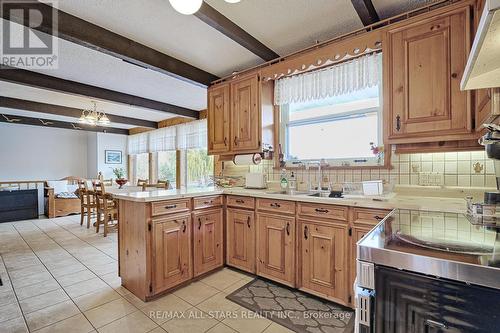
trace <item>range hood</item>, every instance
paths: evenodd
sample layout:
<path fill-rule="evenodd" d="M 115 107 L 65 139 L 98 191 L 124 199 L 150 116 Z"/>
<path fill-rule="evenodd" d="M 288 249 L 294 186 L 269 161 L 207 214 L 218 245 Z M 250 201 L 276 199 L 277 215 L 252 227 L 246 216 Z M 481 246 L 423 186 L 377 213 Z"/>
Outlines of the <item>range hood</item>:
<path fill-rule="evenodd" d="M 500 87 L 500 0 L 487 0 L 484 9 L 473 44 L 461 83 L 461 89 L 465 90 Z"/>

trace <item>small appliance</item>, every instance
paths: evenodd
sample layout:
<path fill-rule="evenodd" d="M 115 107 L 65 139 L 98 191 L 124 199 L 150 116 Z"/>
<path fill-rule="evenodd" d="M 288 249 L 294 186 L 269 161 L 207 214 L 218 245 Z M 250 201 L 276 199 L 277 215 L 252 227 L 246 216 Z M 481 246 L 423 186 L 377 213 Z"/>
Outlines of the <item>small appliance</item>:
<path fill-rule="evenodd" d="M 245 178 L 245 188 L 252 189 L 263 189 L 267 188 L 267 178 L 265 174 L 261 173 L 246 173 Z"/>

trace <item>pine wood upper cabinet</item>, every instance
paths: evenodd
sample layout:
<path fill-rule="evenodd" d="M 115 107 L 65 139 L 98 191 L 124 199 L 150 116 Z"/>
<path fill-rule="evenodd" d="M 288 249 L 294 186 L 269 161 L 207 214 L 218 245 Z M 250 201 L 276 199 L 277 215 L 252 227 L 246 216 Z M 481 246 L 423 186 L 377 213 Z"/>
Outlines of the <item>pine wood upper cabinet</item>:
<path fill-rule="evenodd" d="M 226 153 L 230 148 L 229 143 L 231 135 L 230 132 L 230 89 L 229 84 L 224 84 L 222 85 L 216 86 L 208 90 L 207 124 L 208 132 L 208 154 Z"/>
<path fill-rule="evenodd" d="M 286 216 L 257 212 L 257 241 L 258 247 L 257 274 L 293 287 L 295 286 L 295 218 L 291 216 Z"/>
<path fill-rule="evenodd" d="M 191 220 L 189 215 L 177 215 L 153 220 L 153 283 L 154 293 L 158 293 L 179 284 L 192 278 L 191 251 Z"/>
<path fill-rule="evenodd" d="M 227 264 L 251 273 L 256 273 L 255 262 L 255 227 L 254 210 L 248 210 L 228 208 L 226 217 L 227 225 L 227 237 L 226 248 Z"/>
<path fill-rule="evenodd" d="M 347 300 L 347 281 L 347 225 L 343 223 L 325 222 L 317 222 L 306 220 L 300 220 L 301 236 L 299 234 L 301 254 L 301 282 L 300 289 L 323 296 L 340 300 L 346 302 Z"/>
<path fill-rule="evenodd" d="M 222 208 L 217 208 L 193 213 L 194 223 L 193 221 L 194 257 L 193 269 L 194 271 L 194 276 L 198 276 L 223 265 L 223 215 Z"/>
<path fill-rule="evenodd" d="M 460 92 L 460 82 L 466 63 L 471 41 L 471 8 L 466 6 L 447 13 L 401 26 L 387 31 L 387 45 L 384 56 L 385 107 L 388 111 L 387 132 L 389 143 L 404 143 L 453 140 L 470 138 L 473 130 L 470 92 Z"/>
<path fill-rule="evenodd" d="M 259 79 L 257 75 L 253 75 L 249 77 L 239 79 L 231 83 L 232 116 L 231 120 L 232 146 L 232 152 L 257 151 L 260 147 L 261 129 L 259 91 Z"/>

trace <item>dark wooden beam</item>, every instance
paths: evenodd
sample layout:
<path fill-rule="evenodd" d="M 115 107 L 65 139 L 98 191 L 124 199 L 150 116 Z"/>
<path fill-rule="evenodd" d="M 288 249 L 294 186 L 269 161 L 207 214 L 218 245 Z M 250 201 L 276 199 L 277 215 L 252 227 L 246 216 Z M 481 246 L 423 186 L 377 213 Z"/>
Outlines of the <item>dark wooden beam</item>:
<path fill-rule="evenodd" d="M 0 113 L 0 122 L 8 123 L 13 124 L 28 125 L 46 127 L 55 128 L 59 128 L 77 130 L 97 132 L 110 133 L 128 135 L 128 129 L 115 128 L 111 127 L 93 126 L 89 125 L 81 124 L 77 122 L 73 123 L 54 120 L 50 120 L 41 118 L 33 118 L 29 117 L 12 115 L 4 113 Z"/>
<path fill-rule="evenodd" d="M 27 111 L 56 115 L 77 118 L 81 117 L 82 110 L 75 108 L 26 100 L 14 98 L 0 96 L 0 107 L 8 108 Z M 127 117 L 114 115 L 108 113 L 107 116 L 112 123 L 118 123 L 150 128 L 158 128 L 158 123 L 154 121 L 150 121 L 146 120 Z"/>
<path fill-rule="evenodd" d="M 362 22 L 364 26 L 370 25 L 380 21 L 380 19 L 375 9 L 371 0 L 351 0 L 353 6 Z"/>
<path fill-rule="evenodd" d="M 258 56 L 266 61 L 269 61 L 280 57 L 279 55 L 259 41 L 243 29 L 206 3 L 204 1 L 201 7 L 194 15 L 199 19 L 209 25 Z"/>
<path fill-rule="evenodd" d="M 46 75 L 35 72 L 22 69 L 16 69 L 0 65 L 0 80 L 40 88 L 76 95 L 89 97 L 133 106 L 155 110 L 192 118 L 199 118 L 199 112 L 197 111 L 157 101 L 136 96 L 90 85 Z"/>
<path fill-rule="evenodd" d="M 77 17 L 42 3 L 28 3 L 24 3 L 15 4 L 16 8 L 29 9 L 36 5 L 36 9 L 41 11 L 44 19 L 41 25 L 32 29 L 49 34 L 54 34 L 52 27 L 53 25 L 53 18 L 57 18 L 57 37 L 64 39 L 82 46 L 87 47 L 137 65 L 143 67 L 166 74 L 201 85 L 206 86 L 219 77 L 214 75 L 189 64 L 127 38 Z M 28 16 L 18 17 L 11 17 L 9 11 L 4 10 L 2 15 L 4 19 L 14 21 L 29 27 Z M 55 11 L 55 15 L 45 15 L 53 10 Z"/>

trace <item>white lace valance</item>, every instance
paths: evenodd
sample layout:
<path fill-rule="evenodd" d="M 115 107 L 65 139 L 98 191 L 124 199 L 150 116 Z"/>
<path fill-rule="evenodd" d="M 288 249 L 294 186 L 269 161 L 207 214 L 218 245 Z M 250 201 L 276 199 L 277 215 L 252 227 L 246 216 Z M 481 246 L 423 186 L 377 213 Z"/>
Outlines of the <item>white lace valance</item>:
<path fill-rule="evenodd" d="M 149 137 L 148 133 L 139 133 L 141 134 L 137 134 L 128 136 L 128 154 L 133 155 L 145 153 L 147 153 L 149 149 L 148 146 L 148 137 Z"/>
<path fill-rule="evenodd" d="M 350 92 L 367 88 L 377 85 L 381 82 L 381 61 L 382 57 L 381 53 L 376 53 L 370 55 L 362 56 L 353 60 L 349 61 L 323 69 L 280 79 L 275 81 L 274 101 L 275 105 L 280 105 L 292 103 L 296 103 L 342 95 Z"/>
<path fill-rule="evenodd" d="M 199 120 L 182 124 L 177 126 L 177 149 L 182 150 L 186 149 L 207 148 L 207 120 Z"/>
<path fill-rule="evenodd" d="M 170 127 L 160 128 L 160 129 L 149 132 L 149 152 L 153 152 L 168 151 L 176 150 L 176 129 L 175 125 Z"/>

